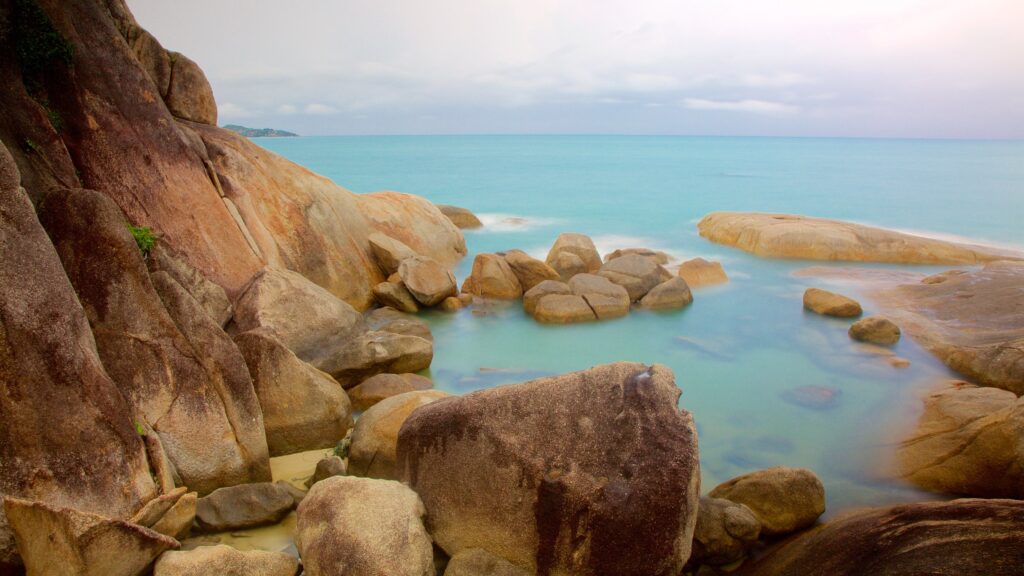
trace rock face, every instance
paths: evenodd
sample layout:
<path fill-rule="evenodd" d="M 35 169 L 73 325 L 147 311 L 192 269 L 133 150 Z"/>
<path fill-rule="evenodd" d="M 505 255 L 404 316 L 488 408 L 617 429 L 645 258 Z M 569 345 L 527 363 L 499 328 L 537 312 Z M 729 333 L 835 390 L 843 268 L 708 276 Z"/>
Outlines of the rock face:
<path fill-rule="evenodd" d="M 694 535 L 693 548 L 688 564 L 694 566 L 705 564 L 713 566 L 728 565 L 744 558 L 748 550 L 757 542 L 761 529 L 761 523 L 747 506 L 718 498 L 705 497 L 700 499 L 699 512 Z"/>
<path fill-rule="evenodd" d="M 667 271 L 659 266 L 653 259 L 636 254 L 628 254 L 610 261 L 602 266 L 597 274 L 627 289 L 631 301 L 638 301 L 654 287 L 671 277 Z"/>
<path fill-rule="evenodd" d="M 1024 401 L 1009 391 L 960 383 L 930 394 L 925 400 L 923 413 L 913 434 L 899 445 L 897 451 L 897 472 L 903 478 L 926 489 L 952 494 L 991 497 L 1024 498 Z"/>
<path fill-rule="evenodd" d="M 342 386 L 327 374 L 302 361 L 280 343 L 269 328 L 258 328 L 236 336 L 235 341 L 248 366 L 262 410 L 270 456 L 276 456 L 334 446 L 352 426 L 352 406 Z"/>
<path fill-rule="evenodd" d="M 457 227 L 461 229 L 474 229 L 484 226 L 477 216 L 467 209 L 449 205 L 437 205 L 437 208 Z"/>
<path fill-rule="evenodd" d="M 728 282 L 728 278 L 720 262 L 708 261 L 702 258 L 694 258 L 681 264 L 678 271 L 678 276 L 684 280 L 692 288 L 698 288 L 706 286 L 719 284 Z"/>
<path fill-rule="evenodd" d="M 804 293 L 803 300 L 804 308 L 818 314 L 843 318 L 857 317 L 862 314 L 862 309 L 860 304 L 851 298 L 817 288 L 809 288 Z"/>
<path fill-rule="evenodd" d="M 388 275 L 396 273 L 402 261 L 407 258 L 413 257 L 417 255 L 413 250 L 400 241 L 380 233 L 374 233 L 368 236 L 368 241 L 374 255 L 383 272 Z"/>
<path fill-rule="evenodd" d="M 43 503 L 5 497 L 4 507 L 8 519 L 14 530 L 17 545 L 28 574 L 63 576 L 139 576 L 164 551 L 178 548 L 179 543 L 173 539 L 141 526 L 72 509 L 54 507 Z"/>
<path fill-rule="evenodd" d="M 433 389 L 433 383 L 427 378 L 413 374 L 378 374 L 366 380 L 349 390 L 349 396 L 355 410 L 364 411 L 383 400 L 396 395 L 408 392 Z"/>
<path fill-rule="evenodd" d="M 524 309 L 527 314 L 533 315 L 535 311 L 537 303 L 545 296 L 556 294 L 563 295 L 572 295 L 572 290 L 566 283 L 555 280 L 547 280 L 538 284 L 526 292 L 523 299 Z"/>
<path fill-rule="evenodd" d="M 471 274 L 466 280 L 462 288 L 463 292 L 487 298 L 504 299 L 519 299 L 523 294 L 523 289 L 517 276 L 505 258 L 498 254 L 482 253 L 475 256 Z"/>
<path fill-rule="evenodd" d="M 399 268 L 398 273 L 406 287 L 409 291 L 420 304 L 429 307 L 437 304 L 448 297 L 457 295 L 458 291 L 454 275 L 435 260 L 429 258 L 417 256 L 403 260 Z"/>
<path fill-rule="evenodd" d="M 559 280 L 560 274 L 546 263 L 532 257 L 520 250 L 509 250 L 504 253 L 504 258 L 518 279 L 523 291 L 528 291 L 545 280 Z"/>
<path fill-rule="evenodd" d="M 178 118 L 215 126 L 217 122 L 217 108 L 213 93 L 206 76 L 196 63 L 182 54 L 175 52 L 170 55 L 172 66 L 170 77 L 169 88 L 165 98 L 169 111 Z"/>
<path fill-rule="evenodd" d="M 586 235 L 575 233 L 562 233 L 558 237 L 549 252 L 545 262 L 561 273 L 562 269 L 556 263 L 558 255 L 564 252 L 577 256 L 583 263 L 585 272 L 596 272 L 601 266 L 601 259 L 591 239 Z M 567 279 L 564 275 L 562 279 Z"/>
<path fill-rule="evenodd" d="M 373 576 L 384 574 L 391 576 L 434 576 L 433 552 L 430 537 L 423 526 L 424 506 L 413 490 L 397 482 L 340 476 L 317 482 L 297 510 L 296 543 L 308 576 Z"/>
<path fill-rule="evenodd" d="M 222 327 L 231 319 L 233 311 L 231 302 L 223 288 L 207 279 L 204 275 L 180 258 L 172 254 L 167 246 L 163 242 L 158 242 L 151 251 L 146 263 L 151 273 L 164 272 L 168 274 L 190 294 L 200 305 L 210 318 Z"/>
<path fill-rule="evenodd" d="M 882 345 L 892 345 L 899 341 L 901 333 L 899 327 L 889 319 L 881 316 L 870 316 L 872 317 L 863 318 L 852 324 L 848 332 L 850 337 L 855 340 Z"/>
<path fill-rule="evenodd" d="M 5 148 L 0 144 L 0 415 L 0 494 L 56 503 L 69 503 L 82 510 L 125 518 L 156 494 L 143 443 L 133 425 L 133 411 L 102 366 L 88 320 L 25 191 L 18 187 L 18 172 Z M 0 512 L 0 572 L 17 561 L 12 536 L 4 515 Z"/>
<path fill-rule="evenodd" d="M 652 289 L 642 298 L 640 303 L 642 307 L 650 309 L 675 309 L 684 307 L 692 303 L 693 297 L 687 282 L 683 278 L 677 277 L 666 281 L 656 286 Z"/>
<path fill-rule="evenodd" d="M 1024 283 L 1024 263 L 1000 262 L 986 265 L 983 269 L 944 276 L 925 283 L 908 284 L 881 290 L 876 296 L 888 315 L 924 347 L 941 359 L 948 366 L 979 384 L 1007 389 L 1018 395 L 1024 394 Z"/>
<path fill-rule="evenodd" d="M 696 518 L 699 481 L 696 434 L 691 416 L 676 405 L 680 393 L 667 367 L 620 363 L 521 384 L 497 387 L 439 401 L 416 410 L 402 427 L 398 447 L 399 468 L 405 480 L 423 498 L 436 542 L 452 556 L 471 548 L 481 548 L 533 573 L 551 575 L 565 574 L 676 575 L 688 557 Z"/>
<path fill-rule="evenodd" d="M 387 479 L 398 479 L 399 475 L 396 470 L 396 450 L 400 428 L 414 410 L 445 397 L 450 394 L 437 390 L 407 392 L 382 400 L 364 412 L 358 420 L 352 434 L 352 440 L 349 453 L 349 473 L 353 475 Z"/>
<path fill-rule="evenodd" d="M 465 549 L 454 555 L 447 565 L 443 576 L 530 576 L 531 573 L 492 554 L 482 549 Z"/>
<path fill-rule="evenodd" d="M 209 533 L 251 528 L 280 522 L 296 505 L 289 490 L 281 483 L 262 482 L 221 488 L 198 500 L 196 515 L 196 525 L 203 531 Z"/>
<path fill-rule="evenodd" d="M 90 322 L 103 365 L 134 408 L 139 419 L 155 430 L 182 483 L 204 494 L 220 486 L 270 479 L 270 471 L 261 410 L 245 365 L 229 338 L 189 295 L 172 281 L 163 283 L 165 301 L 157 292 L 122 214 L 109 198 L 91 190 L 67 190 L 50 192 L 40 205 L 39 213 Z"/>
<path fill-rule="evenodd" d="M 167 552 L 160 557 L 154 568 L 154 576 L 207 576 L 213 574 L 220 576 L 295 576 L 299 570 L 298 562 L 295 557 L 285 553 L 253 550 L 243 552 L 226 545 L 202 546 L 192 550 Z"/>
<path fill-rule="evenodd" d="M 825 510 L 825 494 L 823 484 L 811 470 L 799 468 L 775 467 L 746 474 L 719 485 L 709 493 L 710 497 L 724 499 L 747 506 L 762 524 L 762 535 L 775 536 L 789 533 L 812 525 Z"/>
<path fill-rule="evenodd" d="M 1019 534 L 1024 522 L 1024 502 L 1013 500 L 984 500 L 964 499 L 947 502 L 914 503 L 858 512 L 830 522 L 823 527 L 798 536 L 752 565 L 745 566 L 739 573 L 745 576 L 903 576 L 922 574 L 945 576 L 958 576 L 966 574 L 984 574 L 988 576 L 1017 576 L 1024 561 L 1024 541 Z"/>
<path fill-rule="evenodd" d="M 822 260 L 836 260 L 914 264 L 946 264 L 981 263 L 1005 259 L 1023 259 L 1022 255 L 985 247 L 958 244 L 840 221 L 792 215 L 740 212 L 717 212 L 706 215 L 698 224 L 699 233 L 710 241 L 735 247 L 760 256 Z"/>

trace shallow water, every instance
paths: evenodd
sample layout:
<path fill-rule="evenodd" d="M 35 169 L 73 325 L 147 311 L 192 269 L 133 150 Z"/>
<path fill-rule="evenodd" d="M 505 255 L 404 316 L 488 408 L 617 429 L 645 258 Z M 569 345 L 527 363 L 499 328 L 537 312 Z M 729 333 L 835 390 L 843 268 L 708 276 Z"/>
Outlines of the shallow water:
<path fill-rule="evenodd" d="M 1010 246 L 1024 245 L 1024 142 L 926 141 L 746 138 L 459 136 L 455 137 L 336 137 L 257 139 L 258 143 L 359 192 L 394 189 L 473 209 L 489 225 L 466 233 L 470 254 L 456 270 L 460 281 L 468 273 L 474 253 L 519 248 L 542 258 L 560 231 L 591 234 L 603 254 L 616 248 L 640 246 L 665 250 L 680 260 L 698 256 L 722 261 L 731 280 L 727 285 L 696 290 L 694 304 L 682 311 L 663 313 L 636 311 L 620 320 L 571 326 L 538 326 L 515 305 L 495 304 L 453 314 L 425 313 L 435 334 L 435 357 L 431 373 L 438 388 L 458 393 L 623 360 L 665 364 L 673 369 L 683 394 L 679 404 L 693 413 L 698 426 L 704 491 L 742 472 L 775 465 L 806 466 L 816 471 L 825 483 L 830 514 L 844 507 L 936 497 L 884 479 L 883 465 L 901 431 L 912 425 L 920 407 L 919 394 L 952 374 L 906 337 L 892 351 L 912 364 L 901 370 L 847 339 L 848 322 L 804 313 L 800 300 L 805 287 L 837 285 L 833 282 L 792 274 L 816 262 L 761 259 L 705 241 L 696 232 L 696 220 L 713 210 L 762 210 L 830 217 Z M 841 291 L 860 298 L 868 315 L 875 309 L 856 284 L 839 285 Z M 929 273 L 943 267 L 910 267 Z"/>

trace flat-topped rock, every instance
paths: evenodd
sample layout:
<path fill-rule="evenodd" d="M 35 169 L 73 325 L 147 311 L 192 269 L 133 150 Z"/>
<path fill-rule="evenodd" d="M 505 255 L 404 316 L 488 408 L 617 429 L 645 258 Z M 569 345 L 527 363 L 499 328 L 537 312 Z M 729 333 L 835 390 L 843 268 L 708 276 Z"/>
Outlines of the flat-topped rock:
<path fill-rule="evenodd" d="M 981 263 L 1006 259 L 1024 260 L 1024 255 L 994 248 L 954 243 L 841 221 L 793 215 L 747 212 L 715 212 L 705 216 L 698 224 L 699 233 L 710 241 L 735 247 L 757 255 L 769 257 L 916 264 L 948 264 Z"/>
<path fill-rule="evenodd" d="M 541 323 L 563 324 L 590 321 L 597 319 L 595 312 L 583 297 L 575 294 L 553 294 L 542 297 L 536 304 L 533 313 L 534 318 Z"/>
<path fill-rule="evenodd" d="M 584 263 L 585 271 L 592 272 L 598 270 L 602 264 L 600 256 L 593 242 L 587 235 L 576 233 L 562 233 L 558 237 L 547 255 L 546 262 L 557 270 L 560 269 L 555 264 L 555 260 L 560 253 L 566 252 L 575 255 Z"/>
<path fill-rule="evenodd" d="M 349 390 L 348 394 L 355 410 L 364 411 L 381 401 L 387 398 L 407 392 L 433 389 L 433 384 L 431 380 L 423 376 L 408 374 L 379 374 L 371 377 Z"/>
<path fill-rule="evenodd" d="M 804 308 L 818 314 L 842 318 L 856 317 L 862 314 L 861 305 L 856 301 L 848 297 L 818 288 L 810 288 L 805 291 L 803 298 Z"/>
<path fill-rule="evenodd" d="M 472 212 L 465 208 L 449 205 L 438 204 L 437 207 L 445 217 L 446 217 L 457 227 L 461 229 L 473 229 L 482 227 L 484 225 L 477 216 Z"/>
<path fill-rule="evenodd" d="M 523 289 L 518 277 L 504 257 L 500 255 L 491 253 L 482 253 L 475 256 L 471 274 L 466 279 L 462 287 L 462 292 L 487 298 L 504 299 L 519 299 L 523 294 Z"/>
<path fill-rule="evenodd" d="M 680 278 L 684 279 L 691 288 L 697 288 L 724 283 L 728 282 L 728 278 L 721 264 L 716 261 L 709 261 L 699 257 L 687 261 L 680 265 L 677 274 Z"/>
<path fill-rule="evenodd" d="M 544 296 L 556 294 L 565 295 L 571 295 L 572 291 L 568 284 L 555 280 L 547 280 L 538 284 L 529 290 L 524 294 L 523 301 L 524 310 L 528 314 L 533 315 L 537 304 Z"/>

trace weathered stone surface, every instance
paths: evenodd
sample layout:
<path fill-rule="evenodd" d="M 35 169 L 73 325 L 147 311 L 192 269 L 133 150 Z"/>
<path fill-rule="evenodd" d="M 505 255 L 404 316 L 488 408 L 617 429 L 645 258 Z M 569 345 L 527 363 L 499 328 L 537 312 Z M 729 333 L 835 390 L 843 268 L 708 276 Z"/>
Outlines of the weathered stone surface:
<path fill-rule="evenodd" d="M 452 268 L 467 252 L 463 233 L 434 205 L 424 198 L 415 195 L 389 191 L 355 195 L 359 210 L 374 230 L 402 242 L 418 254 L 435 260 L 445 267 Z"/>
<path fill-rule="evenodd" d="M 198 500 L 195 520 L 198 528 L 207 533 L 220 532 L 250 528 L 279 522 L 296 506 L 290 491 L 279 483 L 262 482 L 221 488 Z"/>
<path fill-rule="evenodd" d="M 964 499 L 947 502 L 912 503 L 857 512 L 829 522 L 824 527 L 797 536 L 755 563 L 744 567 L 738 574 L 749 576 L 907 576 L 915 575 L 960 576 L 967 574 L 983 574 L 987 576 L 1018 576 L 1024 563 L 1024 540 L 1021 536 L 1021 528 L 1024 524 L 1024 502 L 1016 500 L 984 500 Z"/>
<path fill-rule="evenodd" d="M 880 316 L 873 316 L 861 319 L 852 324 L 848 331 L 849 336 L 855 340 L 882 345 L 892 345 L 899 341 L 901 333 L 899 327 L 886 317 Z"/>
<path fill-rule="evenodd" d="M 435 260 L 426 257 L 418 256 L 403 260 L 399 268 L 398 272 L 406 287 L 420 304 L 429 307 L 437 304 L 445 298 L 457 295 L 458 291 L 454 275 Z"/>
<path fill-rule="evenodd" d="M 434 341 L 428 324 L 417 318 L 389 307 L 382 307 L 368 312 L 363 316 L 370 330 L 390 332 L 395 334 L 420 337 L 428 341 Z"/>
<path fill-rule="evenodd" d="M 376 300 L 381 306 L 389 306 L 402 312 L 414 314 L 420 310 L 416 300 L 401 281 L 396 283 L 388 282 L 380 283 L 373 288 L 373 293 Z"/>
<path fill-rule="evenodd" d="M 432 342 L 421 337 L 399 334 L 387 331 L 369 331 L 351 342 L 322 365 L 323 369 L 334 377 L 339 383 L 348 388 L 374 375 L 381 373 L 405 373 L 421 371 L 429 367 L 433 357 L 433 349 Z"/>
<path fill-rule="evenodd" d="M 396 273 L 401 263 L 404 259 L 416 256 L 416 252 L 400 241 L 380 233 L 373 233 L 368 236 L 368 241 L 374 256 L 379 266 L 385 274 L 391 274 Z"/>
<path fill-rule="evenodd" d="M 471 275 L 467 277 L 462 287 L 462 292 L 488 298 L 503 299 L 519 299 L 523 293 L 523 289 L 516 274 L 502 255 L 487 253 L 476 254 L 473 264 Z"/>
<path fill-rule="evenodd" d="M 823 485 L 814 473 L 808 469 L 779 466 L 742 475 L 721 484 L 709 492 L 711 498 L 720 498 L 744 505 L 751 509 L 762 525 L 762 534 L 769 536 L 786 534 L 812 525 L 825 510 L 825 494 Z"/>
<path fill-rule="evenodd" d="M 172 254 L 169 247 L 159 241 L 148 256 L 147 263 L 150 273 L 165 272 L 174 278 L 195 299 L 214 322 L 223 327 L 231 319 L 233 311 L 231 302 L 223 288 L 207 279 L 204 275 L 182 259 Z"/>
<path fill-rule="evenodd" d="M 150 528 L 154 531 L 178 540 L 181 540 L 189 535 L 196 513 L 198 496 L 197 492 L 190 492 L 180 497 L 170 509 L 157 521 Z"/>
<path fill-rule="evenodd" d="M 583 297 L 586 302 L 591 308 L 598 319 L 608 319 L 624 316 L 629 312 L 630 304 L 630 298 L 627 289 L 602 276 L 590 274 L 578 274 L 569 281 L 569 286 L 575 295 Z"/>
<path fill-rule="evenodd" d="M 270 455 L 275 456 L 334 446 L 352 426 L 352 409 L 349 399 L 340 384 L 327 374 L 302 361 L 282 344 L 269 328 L 260 328 L 237 335 L 235 341 L 248 367 L 263 414 L 263 418 Z"/>
<path fill-rule="evenodd" d="M 602 266 L 597 274 L 627 289 L 631 301 L 638 301 L 653 288 L 670 277 L 667 272 L 657 264 L 653 259 L 636 254 L 628 254 L 610 261 Z"/>
<path fill-rule="evenodd" d="M 586 303 L 591 308 L 598 320 L 604 320 L 622 317 L 627 315 L 629 311 L 629 305 L 623 303 L 620 299 L 601 294 L 587 293 L 582 296 Z"/>
<path fill-rule="evenodd" d="M 728 282 L 728 278 L 721 264 L 715 261 L 708 261 L 699 257 L 687 261 L 680 265 L 678 272 L 678 276 L 684 280 L 692 288 L 696 288 L 724 283 Z"/>
<path fill-rule="evenodd" d="M 564 251 L 575 255 L 583 261 L 586 272 L 593 272 L 601 268 L 601 259 L 592 241 L 588 236 L 577 233 L 562 233 L 558 237 L 549 252 L 546 261 L 550 265 L 561 273 L 561 269 L 554 264 L 556 257 Z"/>
<path fill-rule="evenodd" d="M 521 250 L 509 250 L 504 253 L 504 258 L 518 279 L 523 291 L 528 291 L 545 280 L 560 280 L 560 274 L 546 263 L 530 256 Z"/>
<path fill-rule="evenodd" d="M 700 499 L 699 512 L 694 535 L 693 548 L 688 564 L 695 567 L 704 564 L 715 566 L 721 566 L 731 564 L 744 558 L 748 550 L 757 542 L 761 529 L 761 524 L 754 513 L 745 505 L 718 498 L 705 497 Z"/>
<path fill-rule="evenodd" d="M 667 367 L 620 363 L 525 383 L 482 390 L 464 396 L 444 399 L 415 410 L 400 431 L 398 456 L 403 478 L 423 498 L 436 542 L 452 556 L 468 548 L 480 548 L 537 574 L 676 575 L 688 557 L 696 518 L 699 477 L 695 428 L 690 414 L 677 408 L 679 392 Z"/>
<path fill-rule="evenodd" d="M 536 320 L 543 323 L 562 324 L 589 321 L 597 319 L 596 315 L 583 296 L 573 295 L 550 294 L 541 298 L 535 306 L 533 314 Z"/>
<path fill-rule="evenodd" d="M 427 378 L 413 374 L 378 374 L 349 389 L 348 393 L 355 410 L 364 411 L 383 400 L 390 397 L 407 392 L 433 389 L 433 383 Z"/>
<path fill-rule="evenodd" d="M 306 482 L 307 489 L 320 481 L 333 476 L 343 476 L 347 475 L 347 462 L 335 454 L 322 458 L 317 464 L 314 473 Z"/>
<path fill-rule="evenodd" d="M 671 260 L 667 252 L 654 250 L 646 248 L 626 248 L 624 249 L 618 249 L 610 253 L 605 255 L 604 260 L 606 263 L 623 256 L 631 254 L 639 255 L 653 260 L 657 265 L 666 265 Z"/>
<path fill-rule="evenodd" d="M 483 549 L 477 548 L 463 549 L 451 558 L 444 571 L 444 576 L 532 576 L 530 572 L 490 553 Z"/>
<path fill-rule="evenodd" d="M 39 501 L 28 501 L 15 498 L 4 498 L 4 508 L 9 522 L 14 531 L 17 545 L 28 574 L 52 576 L 139 576 L 164 551 L 178 548 L 179 542 L 142 526 L 72 509 L 54 507 Z"/>
<path fill-rule="evenodd" d="M 685 307 L 693 302 L 693 297 L 689 287 L 687 281 L 680 277 L 676 277 L 659 284 L 652 289 L 641 299 L 640 303 L 642 307 L 650 309 L 673 309 Z"/>
<path fill-rule="evenodd" d="M 736 247 L 756 255 L 769 257 L 902 263 L 907 264 L 941 264 L 980 263 L 1010 258 L 1021 259 L 1022 255 L 991 248 L 959 244 L 851 223 L 803 216 L 745 212 L 717 212 L 706 215 L 698 224 L 700 235 L 714 242 Z"/>
<path fill-rule="evenodd" d="M 450 395 L 440 390 L 423 390 L 403 393 L 383 400 L 370 408 L 360 416 L 353 431 L 351 445 L 349 451 L 349 473 L 353 475 L 386 479 L 399 479 L 399 474 L 396 468 L 396 449 L 400 429 L 411 413 L 420 407 Z"/>
<path fill-rule="evenodd" d="M 555 294 L 566 295 L 571 295 L 572 291 L 568 284 L 555 280 L 546 280 L 529 289 L 524 295 L 523 300 L 524 309 L 527 314 L 533 315 L 537 304 L 544 296 Z"/>
<path fill-rule="evenodd" d="M 305 573 L 311 576 L 374 576 L 384 574 L 391 576 L 434 576 L 433 552 L 430 537 L 423 525 L 424 507 L 418 496 L 406 486 L 394 481 L 338 476 L 316 483 L 298 509 L 296 544 L 302 558 Z"/>
<path fill-rule="evenodd" d="M 986 265 L 982 270 L 949 275 L 941 282 L 908 284 L 884 289 L 875 293 L 886 314 L 897 323 L 920 344 L 938 357 L 948 366 L 979 384 L 1007 389 L 1018 395 L 1024 394 L 1024 283 L 1024 263 L 1000 262 Z"/>
<path fill-rule="evenodd" d="M 437 205 L 437 208 L 456 226 L 461 229 L 474 229 L 484 226 L 477 216 L 467 209 L 450 205 Z"/>
<path fill-rule="evenodd" d="M 862 314 L 862 307 L 857 301 L 842 295 L 816 288 L 809 288 L 804 293 L 803 300 L 804 308 L 818 314 L 843 318 L 857 317 Z"/>
<path fill-rule="evenodd" d="M 203 546 L 187 551 L 175 551 L 164 553 L 155 564 L 153 576 L 295 576 L 299 570 L 298 559 L 286 553 L 257 550 L 240 551 L 226 545 L 221 544 L 212 546 Z"/>
<path fill-rule="evenodd" d="M 170 56 L 173 67 L 167 95 L 165 99 L 169 110 L 174 116 L 192 121 L 215 126 L 217 122 L 217 108 L 213 93 L 204 73 L 195 62 L 180 53 L 174 52 Z"/>
<path fill-rule="evenodd" d="M 157 432 L 164 450 L 183 484 L 202 493 L 227 485 L 269 479 L 270 473 L 261 413 L 247 370 L 227 336 L 188 294 L 172 281 L 163 284 L 166 303 L 159 296 L 122 214 L 109 198 L 89 190 L 56 190 L 45 197 L 38 211 L 90 321 L 103 365 L 134 408 L 138 418 Z"/>
<path fill-rule="evenodd" d="M 170 55 L 153 35 L 137 26 L 133 26 L 128 30 L 122 30 L 136 58 L 152 80 L 162 98 L 166 98 L 169 90 L 173 65 Z"/>
<path fill-rule="evenodd" d="M 910 437 L 899 444 L 896 458 L 898 475 L 925 489 L 953 494 L 986 497 L 1002 497 L 1024 499 L 1024 401 L 1011 392 L 994 388 L 972 386 L 965 383 L 957 383 L 930 394 L 924 401 L 924 411 Z"/>
<path fill-rule="evenodd" d="M 553 257 L 549 257 L 546 263 L 554 270 L 558 273 L 561 280 L 567 281 L 578 274 L 587 273 L 589 270 L 585 261 L 577 255 L 569 252 L 564 251 L 558 253 Z"/>
<path fill-rule="evenodd" d="M 166 514 L 176 503 L 179 499 L 185 495 L 188 491 L 187 487 L 178 487 L 169 492 L 158 496 L 145 503 L 145 505 L 134 514 L 128 521 L 146 527 L 150 527 Z"/>

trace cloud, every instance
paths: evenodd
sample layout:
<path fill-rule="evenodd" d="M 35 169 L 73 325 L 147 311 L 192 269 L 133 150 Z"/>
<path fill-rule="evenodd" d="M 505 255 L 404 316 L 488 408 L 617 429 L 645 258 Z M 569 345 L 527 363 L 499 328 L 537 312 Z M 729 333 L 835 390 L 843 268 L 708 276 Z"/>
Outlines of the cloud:
<path fill-rule="evenodd" d="M 245 108 L 242 107 L 231 102 L 223 102 L 218 105 L 218 116 L 225 118 L 243 118 L 252 117 L 253 113 Z"/>
<path fill-rule="evenodd" d="M 329 115 L 337 113 L 337 109 L 331 106 L 319 103 L 311 103 L 305 106 L 304 111 L 306 114 L 317 115 Z"/>
<path fill-rule="evenodd" d="M 765 74 L 753 73 L 755 74 L 743 74 L 738 80 L 738 84 L 748 87 L 759 88 L 785 88 L 809 84 L 813 83 L 813 80 L 802 74 L 790 72 L 785 73 Z"/>
<path fill-rule="evenodd" d="M 735 101 L 730 101 L 690 98 L 686 98 L 683 102 L 684 107 L 695 110 L 741 112 L 745 113 L 777 115 L 784 114 L 792 114 L 799 111 L 799 107 L 782 103 L 753 99 L 747 99 Z"/>
<path fill-rule="evenodd" d="M 277 113 L 284 115 L 292 115 L 297 113 L 297 109 L 294 105 L 290 104 L 282 104 L 277 107 Z"/>

